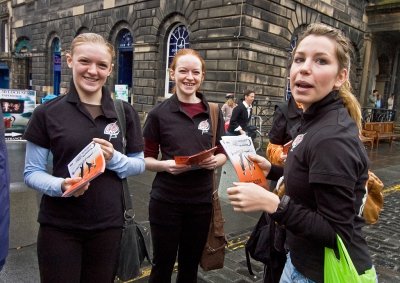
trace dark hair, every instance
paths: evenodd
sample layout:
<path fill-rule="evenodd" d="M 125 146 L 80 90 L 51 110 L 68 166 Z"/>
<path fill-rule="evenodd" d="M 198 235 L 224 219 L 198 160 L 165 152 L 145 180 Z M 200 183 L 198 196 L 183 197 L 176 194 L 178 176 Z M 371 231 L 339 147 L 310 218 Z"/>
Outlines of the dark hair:
<path fill-rule="evenodd" d="M 253 90 L 247 89 L 244 91 L 244 95 L 245 97 L 250 95 L 251 93 L 255 93 Z"/>

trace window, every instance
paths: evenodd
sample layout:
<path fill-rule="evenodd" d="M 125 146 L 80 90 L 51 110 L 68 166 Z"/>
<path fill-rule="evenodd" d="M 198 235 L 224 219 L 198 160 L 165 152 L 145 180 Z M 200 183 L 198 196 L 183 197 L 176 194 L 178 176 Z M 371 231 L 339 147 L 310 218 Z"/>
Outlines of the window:
<path fill-rule="evenodd" d="M 59 95 L 60 93 L 61 72 L 61 49 L 60 42 L 59 38 L 54 38 L 52 42 L 52 46 L 51 51 L 52 49 L 52 65 L 53 73 L 52 71 L 53 87 L 53 94 L 55 95 Z"/>
<path fill-rule="evenodd" d="M 189 33 L 185 25 L 179 24 L 172 28 L 167 40 L 168 40 L 167 49 L 166 71 L 165 88 L 165 97 L 170 97 L 172 94 L 172 90 L 174 86 L 174 82 L 170 81 L 169 72 L 169 67 L 174 57 L 178 50 L 186 48 L 189 48 Z"/>

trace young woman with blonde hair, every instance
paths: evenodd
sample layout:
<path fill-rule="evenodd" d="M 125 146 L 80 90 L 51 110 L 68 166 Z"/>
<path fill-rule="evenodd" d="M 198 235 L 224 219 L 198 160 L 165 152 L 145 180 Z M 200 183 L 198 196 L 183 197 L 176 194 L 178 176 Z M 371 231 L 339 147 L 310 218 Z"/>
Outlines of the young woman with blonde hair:
<path fill-rule="evenodd" d="M 83 33 L 73 39 L 70 50 L 66 55 L 67 66 L 73 71 L 68 93 L 39 106 L 34 111 L 24 135 L 27 140 L 24 179 L 27 185 L 43 193 L 38 220 L 40 224 L 37 245 L 37 251 L 41 282 L 77 283 L 82 282 L 114 282 L 118 260 L 123 223 L 123 190 L 122 179 L 128 176 L 143 173 L 145 168 L 142 134 L 139 116 L 129 103 L 123 103 L 126 119 L 126 155 L 122 153 L 124 138 L 117 122 L 117 115 L 110 92 L 104 85 L 113 69 L 114 48 L 102 36 L 94 33 Z M 75 192 L 72 197 L 61 197 L 63 193 L 75 183 L 80 181 L 81 177 L 71 178 L 68 171 L 68 164 L 82 149 L 92 141 L 100 144 L 106 163 L 106 171 Z M 47 171 L 48 156 L 51 151 L 53 155 L 53 169 L 51 173 Z"/>
<path fill-rule="evenodd" d="M 311 24 L 300 38 L 293 54 L 293 60 L 290 70 L 290 79 L 292 94 L 297 103 L 301 103 L 304 111 L 299 124 L 294 130 L 293 142 L 285 163 L 285 168 L 275 166 L 261 156 L 253 156 L 253 160 L 261 166 L 270 179 L 276 179 L 283 174 L 286 192 L 282 199 L 254 184 L 246 183 L 235 183 L 234 187 L 228 188 L 229 198 L 236 211 L 253 211 L 260 210 L 268 212 L 275 221 L 287 229 L 286 241 L 288 249 L 287 261 L 280 282 L 324 282 L 324 248 L 336 248 L 336 236 L 340 235 L 359 274 L 363 274 L 367 271 L 374 273 L 371 258 L 368 251 L 368 247 L 361 230 L 364 225 L 362 213 L 366 195 L 365 183 L 368 177 L 368 157 L 358 135 L 361 124 L 361 113 L 359 104 L 352 93 L 349 80 L 351 44 L 341 31 L 323 24 Z"/>

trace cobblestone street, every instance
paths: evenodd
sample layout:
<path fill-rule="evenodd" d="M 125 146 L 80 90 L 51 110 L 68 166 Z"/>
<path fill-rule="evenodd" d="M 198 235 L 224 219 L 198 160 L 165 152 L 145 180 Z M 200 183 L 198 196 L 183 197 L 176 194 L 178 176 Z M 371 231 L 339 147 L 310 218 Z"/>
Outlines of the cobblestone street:
<path fill-rule="evenodd" d="M 395 283 L 400 282 L 400 260 L 399 256 L 400 242 L 400 142 L 394 142 L 391 148 L 388 144 L 382 144 L 379 148 L 368 152 L 371 162 L 371 169 L 385 183 L 384 194 L 384 207 L 377 224 L 366 226 L 364 230 L 378 275 L 380 283 Z M 251 259 L 256 276 L 250 276 L 247 270 L 244 248 L 244 244 L 259 217 L 259 213 L 235 213 L 228 201 L 224 190 L 236 179 L 229 162 L 224 166 L 220 186 L 220 198 L 224 216 L 226 220 L 225 229 L 229 242 L 226 254 L 224 268 L 216 271 L 204 272 L 200 269 L 198 283 L 223 283 L 227 282 L 240 283 L 262 283 L 263 265 Z M 24 203 L 25 209 L 12 215 L 11 221 L 16 225 L 22 225 L 17 234 L 13 234 L 10 240 L 15 247 L 10 249 L 6 265 L 0 275 L 0 283 L 33 283 L 40 282 L 39 277 L 36 254 L 36 233 L 30 234 L 26 232 L 27 225 L 36 225 L 37 208 L 35 204 L 27 206 L 25 196 L 26 192 L 21 188 L 24 194 L 18 191 L 12 198 Z M 147 171 L 146 173 L 129 179 L 130 188 L 134 196 L 134 204 L 137 220 L 147 220 L 149 192 L 154 174 Z M 10 156 L 16 162 L 12 166 L 13 173 L 22 169 L 18 167 L 24 156 L 16 153 L 22 150 L 20 145 L 16 145 L 12 148 L 17 152 L 10 151 Z M 145 266 L 142 277 L 128 282 L 144 283 L 148 282 L 149 268 Z M 12 176 L 13 187 L 20 186 L 22 176 Z M 27 236 L 32 243 L 22 245 L 17 243 L 27 242 Z M 31 219 L 31 223 L 27 223 L 26 219 Z M 174 282 L 176 273 L 174 273 L 172 282 Z M 34 194 L 34 203 L 37 198 Z"/>

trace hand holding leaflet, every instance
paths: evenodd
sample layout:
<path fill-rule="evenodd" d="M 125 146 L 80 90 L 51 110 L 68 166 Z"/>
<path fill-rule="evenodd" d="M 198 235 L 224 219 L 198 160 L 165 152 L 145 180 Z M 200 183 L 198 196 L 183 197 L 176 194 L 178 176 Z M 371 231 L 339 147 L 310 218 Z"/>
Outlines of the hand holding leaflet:
<path fill-rule="evenodd" d="M 217 146 L 207 150 L 202 151 L 194 155 L 188 156 L 175 156 L 174 159 L 176 164 L 193 165 L 197 165 L 202 161 L 207 158 L 212 156 L 217 148 Z"/>
<path fill-rule="evenodd" d="M 103 153 L 99 144 L 97 143 L 91 142 L 68 164 L 68 168 L 71 178 L 76 177 L 82 177 L 81 181 L 78 182 L 69 187 L 63 194 L 62 197 L 67 197 L 71 196 L 74 192 L 89 182 L 104 172 L 105 168 L 105 161 Z"/>
<path fill-rule="evenodd" d="M 222 136 L 221 144 L 225 150 L 237 174 L 238 178 L 240 182 L 252 182 L 261 186 L 267 189 L 268 185 L 266 178 L 262 169 L 254 162 L 248 157 L 249 154 L 256 155 L 253 143 L 250 137 L 243 135 L 238 136 Z"/>

